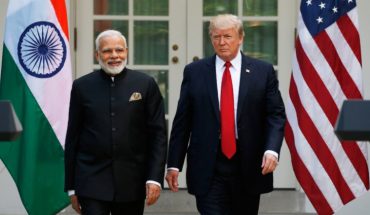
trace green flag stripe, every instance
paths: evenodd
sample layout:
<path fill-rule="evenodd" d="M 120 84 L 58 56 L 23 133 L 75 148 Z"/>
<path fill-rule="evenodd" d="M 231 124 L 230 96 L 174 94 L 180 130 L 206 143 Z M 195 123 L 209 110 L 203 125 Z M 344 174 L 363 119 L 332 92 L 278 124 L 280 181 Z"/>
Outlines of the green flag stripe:
<path fill-rule="evenodd" d="M 0 89 L 0 99 L 5 99 L 11 101 L 23 127 L 23 132 L 16 141 L 0 143 L 0 157 L 4 163 L 14 180 L 18 188 L 23 203 L 28 213 L 40 215 L 47 214 L 55 214 L 65 207 L 69 202 L 68 196 L 63 192 L 64 184 L 64 152 L 52 128 L 37 102 L 32 94 L 6 46 L 4 44 Z"/>

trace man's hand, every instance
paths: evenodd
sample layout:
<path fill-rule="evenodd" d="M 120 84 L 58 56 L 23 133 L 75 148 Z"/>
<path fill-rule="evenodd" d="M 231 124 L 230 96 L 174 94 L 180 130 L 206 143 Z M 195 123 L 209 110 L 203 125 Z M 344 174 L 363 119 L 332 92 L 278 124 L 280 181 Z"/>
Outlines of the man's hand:
<path fill-rule="evenodd" d="M 274 171 L 276 168 L 278 164 L 278 160 L 274 155 L 267 153 L 263 156 L 263 159 L 261 167 L 263 168 L 262 170 L 262 174 L 265 175 Z"/>
<path fill-rule="evenodd" d="M 81 209 L 78 199 L 76 195 L 71 195 L 70 197 L 70 201 L 73 209 L 79 214 L 81 214 Z"/>
<path fill-rule="evenodd" d="M 179 172 L 175 170 L 168 170 L 165 178 L 169 186 L 169 187 L 173 192 L 177 192 L 178 190 L 178 180 Z"/>
<path fill-rule="evenodd" d="M 157 184 L 147 183 L 146 186 L 146 205 L 150 206 L 151 205 L 155 203 L 158 199 L 160 195 L 161 189 Z"/>

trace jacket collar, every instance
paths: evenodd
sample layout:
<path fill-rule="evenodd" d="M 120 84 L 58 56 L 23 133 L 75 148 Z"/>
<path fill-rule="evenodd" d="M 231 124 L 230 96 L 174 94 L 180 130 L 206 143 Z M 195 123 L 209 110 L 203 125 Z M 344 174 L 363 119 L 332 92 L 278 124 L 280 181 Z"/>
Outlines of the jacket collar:
<path fill-rule="evenodd" d="M 112 81 L 112 77 L 114 77 L 114 80 L 117 81 L 123 79 L 125 77 L 128 70 L 125 66 L 125 68 L 120 73 L 114 76 L 112 76 L 106 73 L 103 69 L 99 69 L 99 71 L 103 78 L 106 80 Z"/>

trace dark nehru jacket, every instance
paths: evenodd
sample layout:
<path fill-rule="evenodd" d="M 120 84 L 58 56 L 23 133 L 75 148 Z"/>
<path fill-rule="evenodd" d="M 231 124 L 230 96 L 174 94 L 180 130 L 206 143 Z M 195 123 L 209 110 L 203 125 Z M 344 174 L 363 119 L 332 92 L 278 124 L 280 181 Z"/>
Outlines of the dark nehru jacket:
<path fill-rule="evenodd" d="M 65 190 L 75 190 L 77 196 L 82 196 L 105 201 L 133 201 L 145 198 L 145 184 L 147 180 L 153 180 L 163 185 L 164 169 L 167 146 L 166 130 L 163 100 L 157 85 L 152 77 L 126 68 L 119 74 L 114 76 L 114 80 L 102 70 L 95 71 L 74 81 L 71 94 L 70 110 L 68 127 L 65 148 Z"/>

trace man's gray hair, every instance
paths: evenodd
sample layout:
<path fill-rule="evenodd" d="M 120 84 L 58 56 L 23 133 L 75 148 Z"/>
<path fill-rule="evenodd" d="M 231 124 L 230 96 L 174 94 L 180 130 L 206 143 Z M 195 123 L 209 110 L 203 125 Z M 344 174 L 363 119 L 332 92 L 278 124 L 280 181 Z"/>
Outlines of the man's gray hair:
<path fill-rule="evenodd" d="M 95 41 L 96 52 L 97 51 L 99 51 L 100 44 L 100 40 L 105 37 L 108 37 L 117 36 L 122 38 L 126 47 L 124 48 L 127 48 L 127 44 L 126 39 L 124 35 L 122 35 L 122 33 L 116 30 L 106 30 L 102 32 L 97 36 L 97 37 Z"/>
<path fill-rule="evenodd" d="M 244 37 L 244 33 L 243 24 L 241 20 L 237 16 L 230 14 L 222 14 L 213 17 L 210 22 L 209 29 L 209 35 L 211 36 L 213 31 L 216 29 L 220 29 L 235 28 L 237 31 L 239 35 L 239 36 Z"/>

